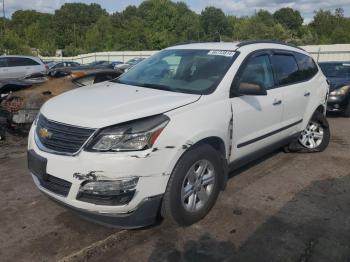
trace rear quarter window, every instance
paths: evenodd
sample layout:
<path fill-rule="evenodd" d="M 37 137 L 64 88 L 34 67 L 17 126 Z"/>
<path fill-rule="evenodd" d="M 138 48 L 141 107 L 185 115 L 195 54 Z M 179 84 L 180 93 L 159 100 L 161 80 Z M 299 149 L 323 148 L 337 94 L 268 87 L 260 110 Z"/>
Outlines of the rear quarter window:
<path fill-rule="evenodd" d="M 318 73 L 318 68 L 316 64 L 312 58 L 306 55 L 299 53 L 294 53 L 299 68 L 299 72 L 298 77 L 299 77 L 299 81 L 305 81 L 309 80 Z"/>
<path fill-rule="evenodd" d="M 299 75 L 297 62 L 292 54 L 276 54 L 271 57 L 271 61 L 272 65 L 274 71 L 279 85 L 287 85 L 295 83 L 300 81 L 298 75 L 298 73 Z"/>
<path fill-rule="evenodd" d="M 0 68 L 3 67 L 7 67 L 8 66 L 7 63 L 7 59 L 5 58 L 0 58 Z"/>

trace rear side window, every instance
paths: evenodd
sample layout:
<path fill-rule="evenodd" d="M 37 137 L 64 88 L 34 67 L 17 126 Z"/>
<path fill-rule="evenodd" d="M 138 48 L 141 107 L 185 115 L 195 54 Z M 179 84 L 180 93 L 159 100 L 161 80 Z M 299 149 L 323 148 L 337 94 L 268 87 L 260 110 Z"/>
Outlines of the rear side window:
<path fill-rule="evenodd" d="M 9 68 L 10 67 L 23 66 L 33 66 L 40 65 L 39 63 L 29 58 L 15 57 L 8 57 L 7 59 Z"/>
<path fill-rule="evenodd" d="M 0 58 L 0 68 L 3 67 L 7 67 L 7 59 L 5 58 Z"/>
<path fill-rule="evenodd" d="M 279 85 L 287 85 L 295 83 L 300 81 L 298 75 L 298 66 L 295 59 L 293 55 L 283 54 L 276 54 L 271 57 L 271 62 Z"/>
<path fill-rule="evenodd" d="M 310 79 L 317 74 L 318 70 L 318 68 L 312 58 L 306 55 L 298 53 L 294 53 L 299 68 L 299 72 L 298 77 L 299 77 L 299 81 L 306 81 Z"/>
<path fill-rule="evenodd" d="M 267 89 L 271 89 L 274 85 L 274 81 L 272 72 L 268 56 L 266 55 L 261 55 L 259 56 L 250 58 L 246 65 L 245 66 L 242 72 L 242 74 L 238 82 L 239 84 L 242 83 L 257 84 Z"/>

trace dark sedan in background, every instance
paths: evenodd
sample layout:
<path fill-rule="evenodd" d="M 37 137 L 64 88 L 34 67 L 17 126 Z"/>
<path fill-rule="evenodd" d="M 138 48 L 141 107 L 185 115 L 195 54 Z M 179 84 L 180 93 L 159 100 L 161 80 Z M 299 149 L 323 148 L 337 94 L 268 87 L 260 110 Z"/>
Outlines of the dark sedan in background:
<path fill-rule="evenodd" d="M 340 112 L 346 117 L 350 117 L 350 62 L 321 62 L 319 64 L 324 74 L 330 82 L 330 93 L 327 106 L 327 111 L 332 112 Z"/>

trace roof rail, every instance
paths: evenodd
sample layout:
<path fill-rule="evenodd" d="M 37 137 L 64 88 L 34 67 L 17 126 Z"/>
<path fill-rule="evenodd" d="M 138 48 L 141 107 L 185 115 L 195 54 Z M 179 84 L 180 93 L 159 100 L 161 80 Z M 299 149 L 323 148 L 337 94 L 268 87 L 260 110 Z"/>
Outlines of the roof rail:
<path fill-rule="evenodd" d="M 288 46 L 292 47 L 305 51 L 305 50 L 300 47 L 297 46 L 293 44 L 281 41 L 271 40 L 246 40 L 248 41 L 243 41 L 237 44 L 237 47 L 240 47 L 252 44 L 267 43 L 275 44 L 279 44 Z"/>

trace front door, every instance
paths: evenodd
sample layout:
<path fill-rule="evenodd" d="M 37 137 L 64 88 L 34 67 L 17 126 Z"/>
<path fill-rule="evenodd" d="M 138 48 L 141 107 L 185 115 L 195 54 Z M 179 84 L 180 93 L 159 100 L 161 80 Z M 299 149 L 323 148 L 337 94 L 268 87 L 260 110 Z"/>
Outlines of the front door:
<path fill-rule="evenodd" d="M 233 115 L 233 127 L 231 157 L 231 162 L 276 142 L 283 138 L 279 130 L 283 126 L 281 125 L 283 110 L 283 94 L 280 89 L 275 87 L 274 77 L 269 57 L 270 53 L 257 53 L 248 58 L 239 70 L 233 84 L 232 88 L 238 88 L 240 83 L 249 83 L 258 84 L 264 87 L 267 91 L 267 96 L 261 96 L 247 95 L 231 97 L 231 103 Z"/>

